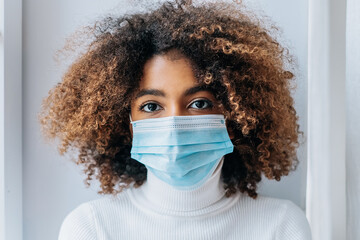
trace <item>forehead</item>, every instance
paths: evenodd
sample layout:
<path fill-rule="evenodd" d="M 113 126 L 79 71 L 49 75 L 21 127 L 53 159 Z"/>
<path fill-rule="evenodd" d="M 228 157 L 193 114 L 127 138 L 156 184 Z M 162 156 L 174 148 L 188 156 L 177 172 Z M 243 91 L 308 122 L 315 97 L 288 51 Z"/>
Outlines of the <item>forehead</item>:
<path fill-rule="evenodd" d="M 166 88 L 179 88 L 192 86 L 197 84 L 197 79 L 196 79 L 192 68 L 191 61 L 186 57 L 177 53 L 172 52 L 164 55 L 155 55 L 145 63 L 143 71 L 143 75 L 140 84 L 140 89 L 149 88 L 157 88 L 166 90 Z"/>

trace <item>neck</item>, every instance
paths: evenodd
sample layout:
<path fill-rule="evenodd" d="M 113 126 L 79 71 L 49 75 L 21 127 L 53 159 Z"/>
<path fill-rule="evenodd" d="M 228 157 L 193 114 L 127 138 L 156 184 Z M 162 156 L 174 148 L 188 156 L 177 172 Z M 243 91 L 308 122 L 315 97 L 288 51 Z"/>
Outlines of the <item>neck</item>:
<path fill-rule="evenodd" d="M 203 184 L 197 188 L 192 190 L 179 190 L 161 180 L 149 171 L 148 170 L 146 182 L 141 186 L 143 194 L 151 204 L 165 210 L 180 211 L 193 211 L 207 207 L 220 200 L 225 194 L 224 186 L 220 179 L 222 166 L 224 159 L 222 158 L 212 176 Z"/>

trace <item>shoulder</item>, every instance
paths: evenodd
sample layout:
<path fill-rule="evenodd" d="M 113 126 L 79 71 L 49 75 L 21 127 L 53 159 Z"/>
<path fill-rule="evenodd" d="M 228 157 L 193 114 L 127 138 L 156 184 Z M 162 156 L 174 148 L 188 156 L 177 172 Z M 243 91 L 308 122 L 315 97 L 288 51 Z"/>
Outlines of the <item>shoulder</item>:
<path fill-rule="evenodd" d="M 254 199 L 244 195 L 243 193 L 238 205 L 244 209 L 246 208 L 251 218 L 257 218 L 252 220 L 258 222 L 268 227 L 271 232 L 273 232 L 278 240 L 288 239 L 297 240 L 311 240 L 311 233 L 309 224 L 304 211 L 290 200 L 274 198 L 261 195 Z"/>
<path fill-rule="evenodd" d="M 276 232 L 277 238 L 275 239 L 279 239 L 310 240 L 311 238 L 311 234 L 310 227 L 305 214 L 303 210 L 292 202 L 288 200 L 281 200 L 282 204 L 281 210 L 281 215 L 279 216 L 278 227 Z"/>
<path fill-rule="evenodd" d="M 62 223 L 60 228 L 58 240 L 93 240 L 98 239 L 97 235 L 100 229 L 101 230 L 103 226 L 99 225 L 104 223 L 103 218 L 106 219 L 112 214 L 112 216 L 119 206 L 123 205 L 118 203 L 122 203 L 127 202 L 123 194 L 117 194 L 120 195 L 115 197 L 109 196 L 85 202 L 79 205 L 69 213 L 67 214 Z"/>
<path fill-rule="evenodd" d="M 94 225 L 94 220 L 93 211 L 90 202 L 86 202 L 81 204 L 69 213 L 67 215 L 63 221 L 60 230 L 58 240 L 83 240 L 87 239 L 91 240 L 93 239 L 97 239 L 95 226 Z"/>

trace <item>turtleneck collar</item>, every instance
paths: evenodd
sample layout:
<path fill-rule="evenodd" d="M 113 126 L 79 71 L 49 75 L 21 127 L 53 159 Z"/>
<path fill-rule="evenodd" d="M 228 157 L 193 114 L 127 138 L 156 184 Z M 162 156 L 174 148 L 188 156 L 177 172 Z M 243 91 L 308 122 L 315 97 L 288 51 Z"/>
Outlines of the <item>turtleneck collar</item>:
<path fill-rule="evenodd" d="M 198 188 L 191 190 L 179 190 L 161 180 L 149 171 L 148 170 L 147 180 L 138 188 L 130 188 L 129 193 L 132 200 L 138 205 L 148 210 L 152 209 L 158 212 L 176 215 L 197 215 L 197 213 L 206 212 L 214 210 L 223 207 L 223 206 L 227 200 L 221 201 L 220 200 L 225 198 L 226 200 L 225 193 L 224 184 L 220 178 L 221 174 L 221 170 L 223 165 L 224 158 L 223 156 L 212 176 Z M 224 202 L 221 204 L 218 202 Z"/>

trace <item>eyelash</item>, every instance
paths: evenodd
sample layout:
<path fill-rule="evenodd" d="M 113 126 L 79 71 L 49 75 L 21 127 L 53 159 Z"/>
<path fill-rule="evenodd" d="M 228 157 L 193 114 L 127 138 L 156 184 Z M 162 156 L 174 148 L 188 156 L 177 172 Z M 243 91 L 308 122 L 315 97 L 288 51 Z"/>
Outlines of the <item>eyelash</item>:
<path fill-rule="evenodd" d="M 213 108 L 213 104 L 210 100 L 204 99 L 197 99 L 195 100 L 188 105 L 190 106 L 194 104 L 194 103 L 199 101 L 203 101 L 207 104 L 209 105 L 205 108 L 194 108 L 200 110 L 211 109 Z M 162 108 L 158 110 L 150 111 L 145 111 L 144 108 L 149 104 L 156 104 L 156 105 L 161 107 L 160 104 L 159 104 L 155 102 L 149 102 L 145 103 L 139 106 L 139 111 L 145 112 L 147 113 L 151 113 L 161 110 Z"/>

